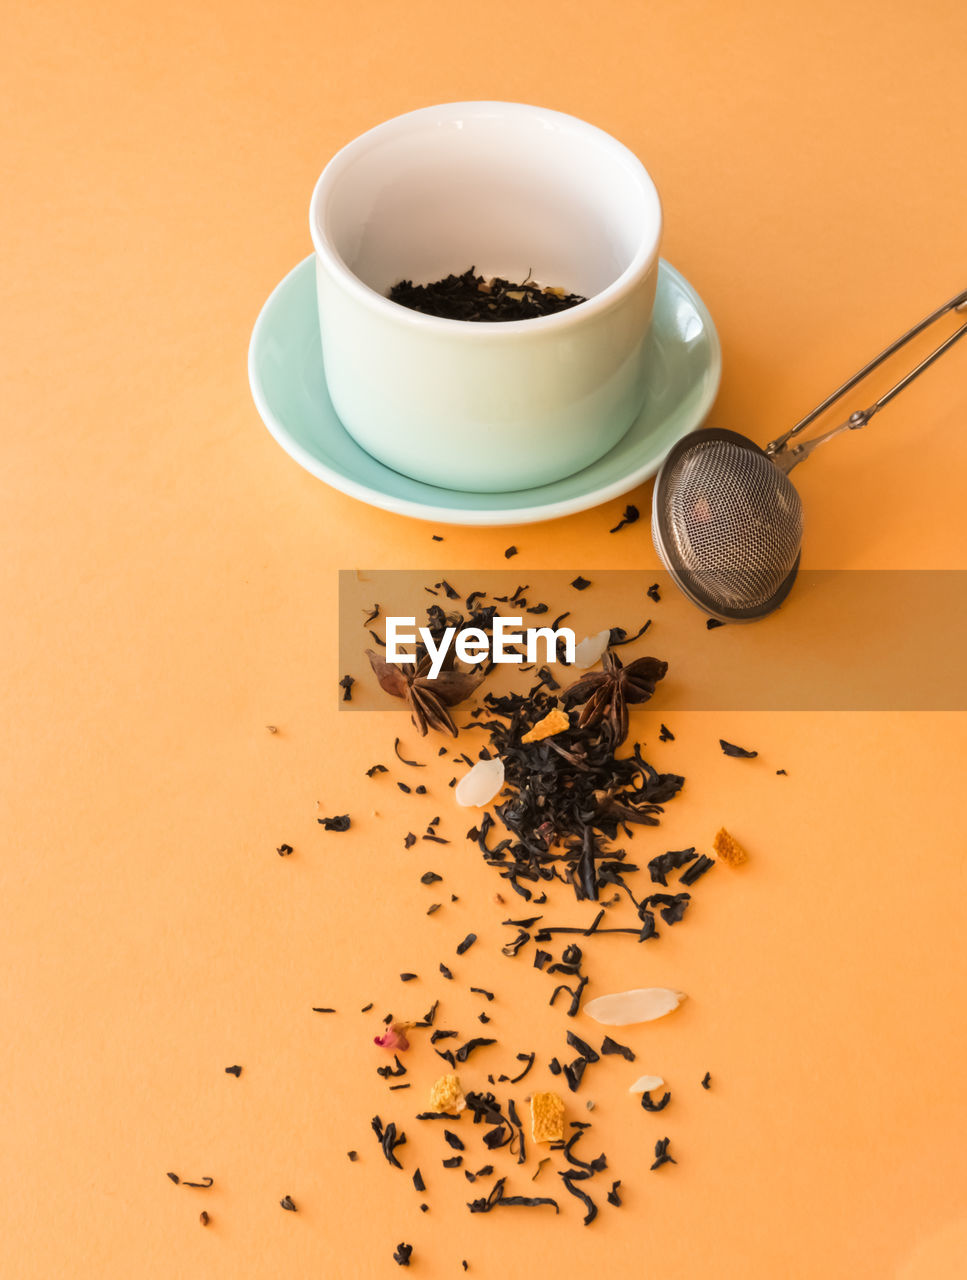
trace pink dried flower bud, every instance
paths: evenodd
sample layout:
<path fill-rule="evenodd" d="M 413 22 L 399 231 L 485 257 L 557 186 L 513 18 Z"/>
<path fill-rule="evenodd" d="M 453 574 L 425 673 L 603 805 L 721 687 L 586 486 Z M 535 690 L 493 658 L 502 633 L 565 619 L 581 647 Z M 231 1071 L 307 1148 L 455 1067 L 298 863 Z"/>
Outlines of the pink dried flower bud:
<path fill-rule="evenodd" d="M 398 1024 L 393 1024 L 385 1030 L 383 1034 L 374 1038 L 374 1044 L 394 1052 L 408 1049 L 409 1043 L 403 1030 Z"/>

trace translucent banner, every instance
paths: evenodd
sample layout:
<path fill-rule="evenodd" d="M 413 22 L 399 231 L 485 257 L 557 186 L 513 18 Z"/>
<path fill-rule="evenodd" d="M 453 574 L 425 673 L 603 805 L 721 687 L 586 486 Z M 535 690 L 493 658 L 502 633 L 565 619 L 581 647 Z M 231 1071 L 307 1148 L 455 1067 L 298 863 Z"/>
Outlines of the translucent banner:
<path fill-rule="evenodd" d="M 669 665 L 654 705 L 664 712 L 699 710 L 920 711 L 967 710 L 967 571 L 801 571 L 789 598 L 774 615 L 749 624 L 708 625 L 706 617 L 681 595 L 666 573 L 623 570 L 529 571 L 511 568 L 492 571 L 344 570 L 339 577 L 340 677 L 352 677 L 349 700 L 337 689 L 342 710 L 389 710 L 403 705 L 381 690 L 365 652 L 368 648 L 385 660 L 387 640 L 427 627 L 433 647 L 449 630 L 451 647 L 477 622 L 492 635 L 493 617 L 511 621 L 503 630 L 522 634 L 545 627 L 572 631 L 576 643 L 609 629 L 623 661 L 651 654 Z M 564 688 L 581 674 L 566 663 L 560 636 L 549 662 L 543 640 L 528 664 L 525 643 L 517 644 L 521 657 L 494 665 L 464 638 L 465 671 L 471 659 L 487 672 L 486 690 L 523 689 L 541 666 Z M 414 652 L 414 643 L 399 648 Z"/>

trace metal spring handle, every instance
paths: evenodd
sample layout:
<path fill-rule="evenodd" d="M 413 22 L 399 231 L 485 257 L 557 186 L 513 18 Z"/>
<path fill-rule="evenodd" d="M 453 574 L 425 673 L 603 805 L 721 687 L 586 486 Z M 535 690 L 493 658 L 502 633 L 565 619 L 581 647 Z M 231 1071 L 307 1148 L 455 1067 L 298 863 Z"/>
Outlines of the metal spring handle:
<path fill-rule="evenodd" d="M 854 412 L 843 422 L 809 441 L 787 448 L 787 443 L 802 431 L 844 395 L 897 351 L 948 312 L 967 309 L 967 289 L 956 295 L 892 343 L 789 430 L 768 444 L 764 450 L 780 470 L 786 473 L 810 455 L 815 448 L 847 429 L 854 430 L 865 426 L 871 418 L 967 333 L 967 322 L 959 328 L 868 408 Z"/>

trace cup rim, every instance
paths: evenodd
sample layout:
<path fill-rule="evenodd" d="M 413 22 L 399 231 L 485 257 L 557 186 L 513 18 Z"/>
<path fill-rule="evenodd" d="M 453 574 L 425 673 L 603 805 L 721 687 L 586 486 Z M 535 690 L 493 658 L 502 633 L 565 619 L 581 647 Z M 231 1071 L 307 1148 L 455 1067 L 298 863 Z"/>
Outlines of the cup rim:
<path fill-rule="evenodd" d="M 664 221 L 661 198 L 653 179 L 636 155 L 622 143 L 602 129 L 568 113 L 529 104 L 496 100 L 472 100 L 431 105 L 398 115 L 358 135 L 330 158 L 315 184 L 309 207 L 310 236 L 317 256 L 356 299 L 384 315 L 429 331 L 475 334 L 474 340 L 493 339 L 509 331 L 540 332 L 583 322 L 613 307 L 645 276 L 658 261 Z M 484 110 L 516 115 L 551 117 L 575 132 L 582 133 L 623 162 L 655 205 L 657 212 L 653 237 L 643 238 L 628 266 L 610 285 L 577 306 L 544 316 L 485 324 L 424 314 L 395 302 L 368 286 L 348 267 L 325 230 L 322 215 L 325 201 L 340 172 L 362 151 L 386 135 L 403 130 L 404 124 L 422 116 L 437 116 L 444 119 L 459 112 Z"/>

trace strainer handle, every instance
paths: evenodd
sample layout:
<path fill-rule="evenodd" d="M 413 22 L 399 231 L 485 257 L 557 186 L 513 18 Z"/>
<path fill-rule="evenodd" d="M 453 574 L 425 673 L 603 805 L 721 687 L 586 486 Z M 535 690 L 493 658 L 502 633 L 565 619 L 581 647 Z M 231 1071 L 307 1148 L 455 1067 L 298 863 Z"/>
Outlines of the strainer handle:
<path fill-rule="evenodd" d="M 766 446 L 766 453 L 786 472 L 810 454 L 814 448 L 844 430 L 861 428 L 877 412 L 967 333 L 967 324 L 963 325 L 867 409 L 855 412 L 843 423 L 811 441 L 784 452 L 786 444 L 814 421 L 838 400 L 903 346 L 948 312 L 967 308 L 967 289 L 956 295 L 892 343 L 789 430 Z"/>

